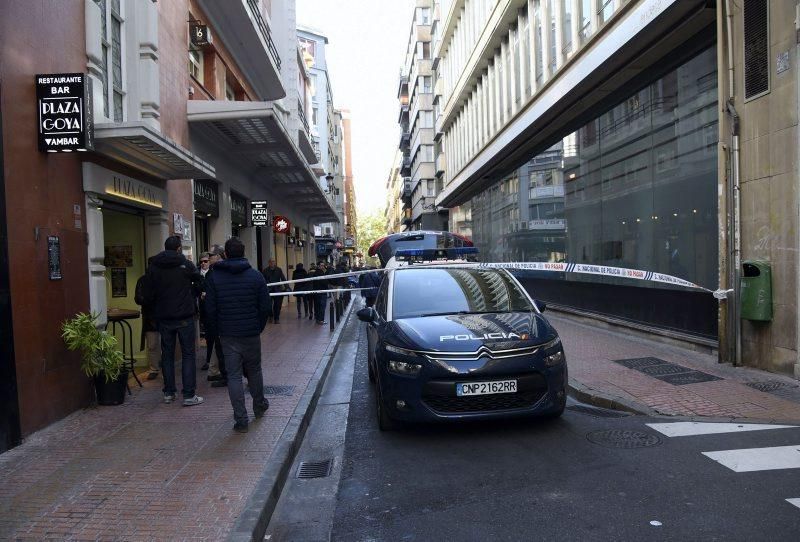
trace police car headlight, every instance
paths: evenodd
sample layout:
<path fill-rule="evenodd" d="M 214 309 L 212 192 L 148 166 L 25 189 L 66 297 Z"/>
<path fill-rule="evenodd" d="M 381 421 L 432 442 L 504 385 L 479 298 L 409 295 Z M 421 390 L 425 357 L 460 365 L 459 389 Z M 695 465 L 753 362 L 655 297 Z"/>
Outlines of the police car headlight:
<path fill-rule="evenodd" d="M 391 345 L 386 345 L 385 347 L 386 351 L 395 354 L 403 355 L 404 356 L 417 357 L 417 353 L 411 350 L 406 349 Z"/>
<path fill-rule="evenodd" d="M 407 376 L 414 376 L 418 374 L 421 370 L 422 366 L 418 364 L 409 363 L 393 360 L 388 361 L 388 368 L 390 372 L 400 375 Z"/>
<path fill-rule="evenodd" d="M 543 345 L 542 349 L 545 353 L 544 360 L 546 366 L 551 367 L 561 364 L 565 360 L 560 338 L 556 336 L 556 338 Z M 556 349 L 558 351 L 551 352 Z"/>

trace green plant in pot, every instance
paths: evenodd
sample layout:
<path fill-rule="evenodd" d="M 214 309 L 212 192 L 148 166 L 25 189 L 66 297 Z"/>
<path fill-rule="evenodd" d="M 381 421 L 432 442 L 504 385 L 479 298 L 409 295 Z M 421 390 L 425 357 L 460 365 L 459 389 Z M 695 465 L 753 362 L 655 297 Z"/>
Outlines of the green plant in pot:
<path fill-rule="evenodd" d="M 88 377 L 93 378 L 97 395 L 98 403 L 102 405 L 123 404 L 127 380 L 127 371 L 124 366 L 124 358 L 122 353 L 118 348 L 118 342 L 116 337 L 97 327 L 98 314 L 79 313 L 71 319 L 65 321 L 62 325 L 62 336 L 68 349 L 81 352 L 81 369 Z"/>

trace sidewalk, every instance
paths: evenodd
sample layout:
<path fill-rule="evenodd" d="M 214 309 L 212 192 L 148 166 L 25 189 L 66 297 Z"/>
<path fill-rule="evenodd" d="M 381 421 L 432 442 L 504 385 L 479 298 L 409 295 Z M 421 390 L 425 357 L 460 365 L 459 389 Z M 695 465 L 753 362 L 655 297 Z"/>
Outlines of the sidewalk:
<path fill-rule="evenodd" d="M 280 325 L 269 324 L 262 336 L 264 385 L 289 389 L 266 389 L 271 406 L 263 419 L 251 421 L 249 434 L 236 434 L 232 429 L 234 420 L 226 388 L 210 388 L 205 373 L 198 370 L 198 394 L 206 399 L 203 405 L 183 408 L 179 402 L 167 405 L 162 402 L 161 379 L 144 383 L 144 389 L 132 384 L 133 393 L 122 406 L 88 408 L 28 437 L 22 445 L 0 455 L 0 539 L 117 540 L 219 540 L 227 537 L 269 461 L 274 448 L 335 335 L 306 318 L 298 320 L 294 304 L 284 308 Z M 204 357 L 203 349 L 197 355 L 199 368 Z M 252 419 L 250 397 L 246 403 Z"/>
<path fill-rule="evenodd" d="M 719 364 L 715 355 L 706 354 L 625 333 L 623 329 L 604 329 L 562 313 L 548 312 L 546 316 L 560 333 L 568 360 L 571 390 L 579 399 L 606 406 L 611 406 L 653 414 L 775 421 L 800 423 L 800 382 L 792 378 L 755 369 Z"/>

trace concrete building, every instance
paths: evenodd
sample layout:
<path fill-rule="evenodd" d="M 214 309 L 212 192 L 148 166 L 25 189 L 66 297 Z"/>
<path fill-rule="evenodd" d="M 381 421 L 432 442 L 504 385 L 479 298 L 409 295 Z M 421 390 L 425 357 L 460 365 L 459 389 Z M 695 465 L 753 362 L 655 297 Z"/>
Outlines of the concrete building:
<path fill-rule="evenodd" d="M 288 272 L 295 262 L 312 257 L 314 225 L 339 220 L 312 167 L 316 160 L 310 132 L 302 118 L 310 108 L 310 85 L 295 32 L 294 0 L 169 1 L 95 0 L 54 4 L 45 10 L 30 10 L 30 1 L 5 1 L 0 22 L 0 115 L 2 119 L 0 225 L 3 258 L 0 262 L 0 381 L 0 451 L 18 443 L 20 438 L 93 401 L 91 382 L 80 372 L 77 354 L 65 351 L 59 324 L 79 312 L 96 312 L 102 325 L 121 310 L 136 310 L 134 286 L 146 267 L 147 258 L 162 250 L 164 238 L 175 233 L 183 237 L 183 252 L 191 258 L 236 234 L 243 239 L 252 264 L 263 266 L 267 257 L 275 257 Z M 88 106 L 78 126 L 90 143 L 69 152 L 42 152 L 40 116 L 49 109 L 38 104 L 36 89 L 53 74 L 85 74 L 90 95 L 69 98 Z M 282 233 L 250 225 L 250 201 L 267 200 L 271 214 L 287 217 L 292 226 Z M 139 350 L 140 319 L 130 319 L 134 362 L 141 366 L 145 354 Z"/>
<path fill-rule="evenodd" d="M 798 194 L 796 2 L 654 0 L 440 0 L 441 19 L 434 28 L 437 101 L 436 138 L 442 141 L 444 187 L 435 204 L 450 208 L 451 229 L 462 233 L 470 230 L 485 259 L 578 262 L 654 271 L 681 277 L 710 290 L 733 290 L 721 304 L 708 292 L 615 278 L 527 273 L 522 278 L 541 298 L 569 309 L 615 322 L 634 322 L 636 326 L 720 351 L 720 359 L 800 376 L 798 353 Z M 739 318 L 742 260 L 759 259 L 771 265 L 773 314 L 769 321 L 750 321 Z M 770 293 L 761 289 L 762 303 Z"/>
<path fill-rule="evenodd" d="M 387 205 L 385 210 L 386 220 L 386 229 L 387 233 L 395 233 L 403 231 L 404 219 L 406 215 L 406 210 L 410 215 L 410 208 L 404 209 L 404 193 L 406 186 L 406 180 L 399 174 L 402 166 L 403 154 L 398 150 L 395 154 L 392 166 L 387 177 L 386 185 L 387 201 Z"/>
<path fill-rule="evenodd" d="M 411 24 L 405 62 L 400 75 L 398 96 L 400 103 L 400 115 L 399 122 L 401 130 L 400 148 L 404 156 L 400 174 L 409 181 L 408 195 L 404 196 L 405 208 L 410 209 L 410 217 L 405 219 L 405 227 L 412 230 L 425 229 L 442 230 L 447 228 L 447 210 L 436 205 L 435 200 L 442 187 L 441 179 L 437 179 L 434 155 L 434 116 L 433 93 L 434 74 L 433 67 L 434 58 L 431 30 L 434 18 L 434 2 L 430 0 L 417 0 Z"/>

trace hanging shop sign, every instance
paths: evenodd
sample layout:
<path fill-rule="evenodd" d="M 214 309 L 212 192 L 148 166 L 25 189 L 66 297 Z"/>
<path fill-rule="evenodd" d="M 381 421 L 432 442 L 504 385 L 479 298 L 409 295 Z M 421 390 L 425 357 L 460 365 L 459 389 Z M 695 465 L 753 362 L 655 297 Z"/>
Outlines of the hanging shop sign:
<path fill-rule="evenodd" d="M 48 257 L 49 279 L 52 280 L 62 280 L 61 263 L 61 257 L 60 238 L 57 236 L 48 236 L 47 240 L 48 242 Z"/>
<path fill-rule="evenodd" d="M 266 200 L 260 200 L 258 201 L 252 201 L 250 206 L 251 222 L 252 226 L 259 227 L 267 226 L 269 222 L 269 214 L 267 202 Z"/>
<path fill-rule="evenodd" d="M 286 234 L 290 230 L 291 226 L 291 222 L 286 218 L 279 215 L 274 217 L 273 222 L 273 230 L 275 233 Z"/>
<path fill-rule="evenodd" d="M 231 223 L 237 225 L 240 227 L 247 227 L 247 199 L 244 197 L 232 191 L 230 194 L 231 202 Z"/>
<path fill-rule="evenodd" d="M 344 247 L 353 247 L 355 246 L 355 242 L 354 238 L 350 237 L 346 237 L 344 241 Z"/>
<path fill-rule="evenodd" d="M 203 214 L 207 216 L 215 217 L 219 216 L 219 210 L 218 187 L 217 183 L 211 180 L 205 179 L 195 179 L 194 184 L 194 206 L 195 212 Z"/>
<path fill-rule="evenodd" d="M 40 152 L 62 152 L 93 150 L 93 123 L 91 101 L 90 80 L 85 73 L 65 73 L 63 74 L 41 74 L 35 75 L 38 112 L 38 147 Z"/>
<path fill-rule="evenodd" d="M 212 39 L 210 31 L 207 25 L 196 23 L 190 23 L 190 36 L 192 45 L 199 47 L 207 46 L 212 44 Z"/>

